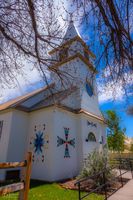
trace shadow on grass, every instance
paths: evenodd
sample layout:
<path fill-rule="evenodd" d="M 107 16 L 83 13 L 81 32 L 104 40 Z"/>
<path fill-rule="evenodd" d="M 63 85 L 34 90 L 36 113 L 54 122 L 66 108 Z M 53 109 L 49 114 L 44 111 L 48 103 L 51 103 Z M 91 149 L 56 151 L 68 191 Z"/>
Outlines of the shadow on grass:
<path fill-rule="evenodd" d="M 51 185 L 49 184 L 54 184 L 49 182 L 39 180 L 31 179 L 30 183 L 30 187 L 31 189 L 36 187 L 48 184 Z"/>

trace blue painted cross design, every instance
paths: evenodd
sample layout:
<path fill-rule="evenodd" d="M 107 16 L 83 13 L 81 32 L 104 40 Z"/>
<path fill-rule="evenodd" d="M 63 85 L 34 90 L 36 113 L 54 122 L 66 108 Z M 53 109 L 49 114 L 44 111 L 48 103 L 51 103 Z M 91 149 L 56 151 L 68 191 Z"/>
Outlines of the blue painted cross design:
<path fill-rule="evenodd" d="M 57 147 L 62 146 L 60 145 L 65 145 L 65 149 L 64 158 L 70 158 L 69 149 L 69 145 L 70 145 L 75 148 L 75 138 L 70 140 L 69 139 L 69 130 L 71 129 L 67 128 L 64 128 L 65 138 L 65 139 L 60 138 L 62 137 L 57 136 Z"/>

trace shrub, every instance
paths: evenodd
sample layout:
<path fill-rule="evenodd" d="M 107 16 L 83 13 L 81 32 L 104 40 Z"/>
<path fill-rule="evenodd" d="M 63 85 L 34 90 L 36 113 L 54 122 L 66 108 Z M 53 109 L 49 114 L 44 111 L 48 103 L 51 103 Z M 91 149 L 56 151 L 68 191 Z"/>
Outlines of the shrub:
<path fill-rule="evenodd" d="M 95 150 L 96 151 L 94 151 L 88 155 L 86 159 L 84 161 L 84 165 L 82 170 L 79 176 L 79 178 L 84 178 L 95 175 L 103 171 L 104 169 L 105 171 L 105 180 L 108 181 L 115 176 L 115 173 L 111 170 L 108 160 L 108 156 L 106 151 L 100 152 L 99 152 Z M 100 175 L 96 177 L 94 181 L 94 185 L 97 186 L 102 185 L 104 180 L 103 179 L 103 174 L 100 174 Z"/>

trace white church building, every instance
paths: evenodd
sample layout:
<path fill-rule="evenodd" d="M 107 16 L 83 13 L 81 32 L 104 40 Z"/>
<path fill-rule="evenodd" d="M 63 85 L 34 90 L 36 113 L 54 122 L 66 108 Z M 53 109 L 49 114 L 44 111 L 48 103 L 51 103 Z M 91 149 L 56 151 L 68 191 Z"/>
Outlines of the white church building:
<path fill-rule="evenodd" d="M 46 181 L 56 181 L 73 177 L 77 175 L 81 169 L 83 161 L 87 154 L 96 149 L 101 150 L 106 143 L 106 127 L 103 116 L 100 111 L 99 107 L 96 83 L 95 79 L 96 71 L 92 61 L 95 57 L 93 53 L 89 49 L 78 33 L 71 20 L 61 45 L 57 48 L 53 49 L 50 53 L 52 59 L 57 60 L 50 68 L 53 69 L 59 70 L 63 76 L 63 83 L 57 74 L 51 72 L 51 84 L 45 87 L 25 95 L 12 100 L 0 105 L 0 162 L 21 161 L 25 158 L 26 153 L 29 151 L 33 151 L 32 168 L 31 178 Z M 0 171 L 0 179 L 4 179 L 14 171 Z"/>

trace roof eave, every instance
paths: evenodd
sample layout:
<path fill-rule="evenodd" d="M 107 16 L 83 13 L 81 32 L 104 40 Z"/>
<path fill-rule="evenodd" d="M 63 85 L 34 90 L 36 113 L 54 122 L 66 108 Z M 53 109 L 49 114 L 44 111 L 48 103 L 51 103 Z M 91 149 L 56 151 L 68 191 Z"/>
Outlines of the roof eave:
<path fill-rule="evenodd" d="M 62 61 L 58 62 L 54 64 L 50 67 L 48 68 L 52 70 L 52 67 L 54 69 L 60 67 L 61 65 L 71 61 L 72 60 L 76 58 L 80 58 L 89 68 L 90 69 L 94 72 L 92 73 L 97 73 L 97 71 L 94 67 L 89 61 L 89 60 L 85 58 L 82 54 L 78 53 L 77 53 L 74 55 L 69 57 Z"/>
<path fill-rule="evenodd" d="M 82 42 L 81 43 L 84 47 L 87 54 L 88 52 L 89 56 L 90 54 L 92 58 L 95 59 L 96 58 L 95 54 L 91 52 L 88 48 L 88 47 L 84 41 L 78 36 L 75 37 L 67 41 L 61 45 L 56 48 L 55 48 L 49 52 L 49 55 L 51 55 L 57 51 L 58 51 L 64 47 L 68 46 L 72 43 L 76 41 Z"/>
<path fill-rule="evenodd" d="M 14 103 L 13 103 L 10 105 L 9 105 L 6 107 L 2 109 L 1 107 L 0 110 L 0 111 L 7 110 L 7 109 L 19 107 L 22 102 L 23 104 L 23 102 L 28 100 L 38 94 L 46 90 L 47 89 L 51 88 L 55 86 L 55 83 L 52 83 L 52 84 L 40 89 L 40 90 L 36 92 L 36 91 L 31 92 L 31 94 L 29 94 L 29 96 L 24 97 L 22 96 L 23 99 L 20 99 Z M 1 106 L 3 105 L 5 104 L 1 104 Z M 6 102 L 5 103 L 6 105 Z"/>
<path fill-rule="evenodd" d="M 95 119 L 100 121 L 104 123 L 105 124 L 106 124 L 105 121 L 105 119 L 101 116 L 96 115 L 85 110 L 81 109 L 74 109 L 70 107 L 60 104 L 53 104 L 46 106 L 36 109 L 35 109 L 29 112 L 39 111 L 38 110 L 50 108 L 54 107 L 58 108 L 71 112 L 75 114 L 84 114 Z"/>

